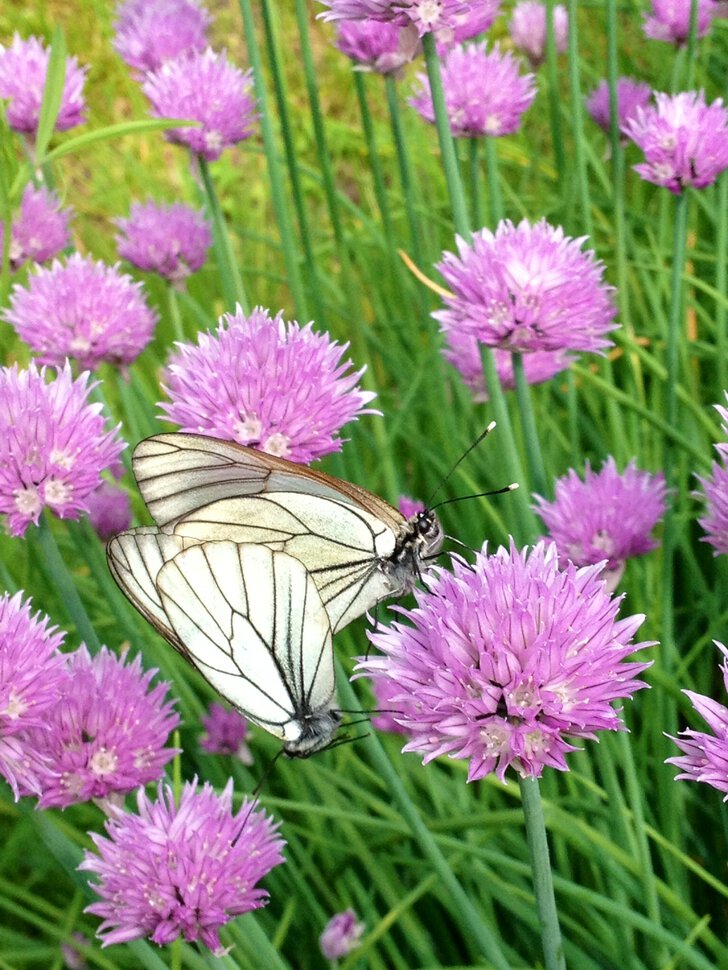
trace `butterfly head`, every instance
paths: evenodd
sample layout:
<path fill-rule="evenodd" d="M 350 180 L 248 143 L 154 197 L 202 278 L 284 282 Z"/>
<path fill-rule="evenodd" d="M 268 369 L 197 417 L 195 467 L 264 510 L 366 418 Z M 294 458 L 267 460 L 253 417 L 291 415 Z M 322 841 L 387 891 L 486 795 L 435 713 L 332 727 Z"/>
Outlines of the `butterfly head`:
<path fill-rule="evenodd" d="M 307 758 L 329 746 L 333 740 L 341 723 L 342 717 L 340 711 L 333 709 L 324 709 L 303 715 L 300 720 L 290 723 L 290 727 L 296 727 L 295 736 L 287 737 L 283 745 L 283 752 L 287 758 Z"/>
<path fill-rule="evenodd" d="M 444 533 L 436 513 L 432 510 L 426 508 L 415 513 L 408 522 L 412 530 L 412 540 L 419 548 L 419 554 L 421 558 L 426 559 L 436 556 L 441 550 L 444 539 Z"/>

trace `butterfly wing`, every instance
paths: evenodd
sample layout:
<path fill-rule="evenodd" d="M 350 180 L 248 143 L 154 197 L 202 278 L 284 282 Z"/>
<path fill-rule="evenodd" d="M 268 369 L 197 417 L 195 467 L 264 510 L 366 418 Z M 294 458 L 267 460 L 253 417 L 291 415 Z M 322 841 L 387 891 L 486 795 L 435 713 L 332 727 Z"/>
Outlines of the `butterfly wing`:
<path fill-rule="evenodd" d="M 157 523 L 164 530 L 199 541 L 232 541 L 243 544 L 261 544 L 297 558 L 314 578 L 335 632 L 374 606 L 379 600 L 398 591 L 382 565 L 394 554 L 398 537 L 407 520 L 396 509 L 365 489 L 256 450 L 201 435 L 176 433 L 159 435 L 141 442 L 134 451 L 133 468 L 143 497 Z"/>
<path fill-rule="evenodd" d="M 335 687 L 331 625 L 315 584 L 299 560 L 261 545 L 242 545 L 229 541 L 203 543 L 184 550 L 162 566 L 156 581 L 162 607 L 175 636 L 184 646 L 186 657 L 213 687 L 247 717 L 296 750 L 305 735 L 316 734 L 315 744 L 306 753 L 324 746 L 332 737 L 337 722 L 331 716 Z"/>

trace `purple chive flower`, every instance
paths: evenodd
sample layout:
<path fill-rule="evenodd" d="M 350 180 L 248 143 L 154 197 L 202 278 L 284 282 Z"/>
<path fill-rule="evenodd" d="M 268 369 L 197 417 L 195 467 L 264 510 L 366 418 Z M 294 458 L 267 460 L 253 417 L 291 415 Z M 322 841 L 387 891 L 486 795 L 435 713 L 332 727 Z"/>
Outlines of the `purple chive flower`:
<path fill-rule="evenodd" d="M 72 214 L 72 209 L 62 207 L 58 195 L 42 186 L 36 189 L 30 182 L 24 190 L 19 211 L 13 220 L 11 228 L 10 261 L 11 269 L 16 270 L 29 261 L 41 263 L 54 257 L 70 244 L 69 221 Z M 0 227 L 0 244 L 4 234 L 4 228 Z"/>
<path fill-rule="evenodd" d="M 201 720 L 205 732 L 200 739 L 200 749 L 212 754 L 224 754 L 236 756 L 246 765 L 252 765 L 254 761 L 246 740 L 249 730 L 248 721 L 234 709 L 228 709 L 217 703 L 211 703 L 207 716 Z"/>
<path fill-rule="evenodd" d="M 46 762 L 34 744 L 29 741 L 28 733 L 34 729 L 48 731 L 47 713 L 58 702 L 65 676 L 64 657 L 59 651 L 65 635 L 49 624 L 49 618 L 39 613 L 32 615 L 30 601 L 24 600 L 21 592 L 11 597 L 7 592 L 0 599 L 0 773 L 10 785 L 17 801 L 20 794 L 39 794 L 41 790 L 41 777 L 47 770 Z"/>
<path fill-rule="evenodd" d="M 206 34 L 211 18 L 203 5 L 195 0 L 126 0 L 117 8 L 117 18 L 114 25 L 115 35 L 113 46 L 116 51 L 128 65 L 142 74 L 148 71 L 155 71 L 166 61 L 190 52 L 202 52 L 207 46 Z"/>
<path fill-rule="evenodd" d="M 16 366 L 0 369 L 0 514 L 6 514 L 10 534 L 21 537 L 31 522 L 37 524 L 44 506 L 61 518 L 76 518 L 86 510 L 88 496 L 101 482 L 101 473 L 115 465 L 125 444 L 118 436 L 119 426 L 107 431 L 100 403 L 88 404 L 88 397 L 95 384 L 89 384 L 89 373 L 84 373 L 74 381 L 69 364 L 65 365 L 50 382 L 46 383 L 46 371 L 31 364 L 27 370 L 21 370 Z"/>
<path fill-rule="evenodd" d="M 707 501 L 706 515 L 698 521 L 707 534 L 702 540 L 714 545 L 715 555 L 728 553 L 728 468 L 725 464 L 728 460 L 728 443 L 717 443 L 716 449 L 724 464 L 713 463 L 710 478 L 697 477 L 703 489 L 703 498 Z M 728 409 L 720 405 L 714 405 L 722 420 L 722 430 L 728 436 Z M 728 392 L 724 393 L 728 402 Z M 696 497 L 701 495 L 698 491 Z"/>
<path fill-rule="evenodd" d="M 546 56 L 547 36 L 547 12 L 545 4 L 531 0 L 524 0 L 516 4 L 509 25 L 510 36 L 515 46 L 527 56 L 532 66 L 536 67 L 542 63 Z M 561 54 L 566 51 L 568 44 L 568 32 L 569 26 L 567 9 L 561 4 L 556 4 L 553 8 L 553 26 L 556 51 Z"/>
<path fill-rule="evenodd" d="M 357 948 L 365 929 L 365 924 L 359 921 L 353 909 L 350 908 L 333 916 L 326 925 L 319 938 L 320 949 L 325 959 L 332 961 L 341 959 Z"/>
<path fill-rule="evenodd" d="M 652 0 L 652 14 L 646 14 L 643 28 L 647 38 L 669 42 L 679 45 L 685 44 L 689 38 L 692 6 L 691 0 Z M 696 37 L 704 37 L 709 31 L 714 17 L 718 15 L 719 5 L 713 0 L 697 0 L 697 14 Z"/>
<path fill-rule="evenodd" d="M 638 108 L 646 108 L 650 100 L 652 91 L 648 84 L 626 77 L 619 77 L 616 83 L 616 92 L 618 127 L 622 130 L 627 122 L 635 116 Z M 586 100 L 586 107 L 593 120 L 608 134 L 611 128 L 610 111 L 609 86 L 607 81 L 603 80 Z"/>
<path fill-rule="evenodd" d="M 350 372 L 351 360 L 341 360 L 349 344 L 339 345 L 326 334 L 314 333 L 311 322 L 302 328 L 297 322 L 285 323 L 281 312 L 272 319 L 266 309 L 256 308 L 247 318 L 238 306 L 237 313 L 224 315 L 216 332 L 199 334 L 197 346 L 180 343 L 169 361 L 164 378 L 171 403 L 161 405 L 166 418 L 188 432 L 197 432 L 234 441 L 305 464 L 341 448 L 338 433 L 344 424 L 362 414 L 375 412 L 365 407 L 376 395 L 359 389 L 358 382 L 364 370 Z"/>
<path fill-rule="evenodd" d="M 200 122 L 200 127 L 180 127 L 166 130 L 166 138 L 171 142 L 188 146 L 192 151 L 210 161 L 217 160 L 225 148 L 234 145 L 250 136 L 257 116 L 257 103 L 252 93 L 253 84 L 252 71 L 244 72 L 230 62 L 224 52 L 216 52 L 209 48 L 201 53 L 192 52 L 164 63 L 156 72 L 148 74 L 142 86 L 151 103 L 151 112 L 154 117 L 186 118 Z"/>
<path fill-rule="evenodd" d="M 371 718 L 371 725 L 377 729 L 384 732 L 408 735 L 407 730 L 398 722 L 397 718 L 402 715 L 403 711 L 402 705 L 397 703 L 394 698 L 400 695 L 399 686 L 393 681 L 385 677 L 377 677 L 372 680 L 372 684 L 376 713 Z"/>
<path fill-rule="evenodd" d="M 14 285 L 9 308 L 1 315 L 39 357 L 39 362 L 59 367 L 67 356 L 76 359 L 83 368 L 94 369 L 104 361 L 118 366 L 132 363 L 151 339 L 158 318 L 144 300 L 142 285 L 115 267 L 74 252 L 64 263 L 55 260 L 49 268 L 39 268 L 28 280 L 26 286 Z"/>
<path fill-rule="evenodd" d="M 496 44 L 490 52 L 484 43 L 454 46 L 447 51 L 442 66 L 442 77 L 449 121 L 453 136 L 464 137 L 500 136 L 517 132 L 523 114 L 531 104 L 536 94 L 534 75 L 520 73 L 520 61 L 508 52 L 502 53 Z M 427 74 L 418 74 L 419 88 L 409 102 L 427 121 L 434 124 L 435 116 Z"/>
<path fill-rule="evenodd" d="M 709 697 L 687 690 L 683 690 L 697 712 L 706 722 L 713 734 L 687 729 L 680 732 L 681 738 L 670 737 L 684 754 L 666 759 L 666 763 L 673 764 L 681 769 L 681 773 L 676 776 L 676 780 L 690 780 L 705 783 L 725 793 L 724 801 L 728 800 L 728 708 Z M 723 654 L 723 662 L 721 666 L 725 688 L 728 692 L 728 651 L 722 643 L 714 641 Z"/>
<path fill-rule="evenodd" d="M 114 220 L 122 234 L 116 237 L 119 255 L 140 269 L 158 274 L 172 282 L 180 282 L 203 265 L 208 250 L 212 243 L 211 229 L 204 213 L 181 203 L 166 205 L 150 201 L 144 204 L 132 203 L 129 218 Z"/>
<path fill-rule="evenodd" d="M 420 37 L 431 32 L 445 33 L 444 39 L 451 39 L 457 27 L 462 27 L 463 21 L 470 17 L 476 4 L 475 0 L 320 0 L 328 9 L 319 16 L 324 20 L 334 21 L 343 20 L 368 20 L 381 23 L 392 23 L 402 27 L 414 27 Z"/>
<path fill-rule="evenodd" d="M 616 327 L 611 287 L 603 282 L 604 265 L 590 251 L 582 252 L 581 247 L 587 237 L 573 238 L 542 220 L 533 226 L 525 219 L 515 227 L 509 220 L 502 220 L 494 233 L 487 229 L 474 233 L 471 242 L 456 237 L 459 255 L 446 252 L 437 267 L 453 291 L 445 300 L 448 308 L 433 314 L 450 340 L 455 333 L 469 334 L 488 346 L 520 352 L 572 350 L 599 351 L 612 344 L 604 336 Z"/>
<path fill-rule="evenodd" d="M 0 99 L 8 99 L 7 118 L 9 126 L 17 132 L 34 135 L 37 129 L 51 48 L 46 48 L 41 40 L 32 36 L 24 40 L 16 33 L 10 46 L 0 45 Z M 73 56 L 66 59 L 66 70 L 61 102 L 55 125 L 55 130 L 64 131 L 82 123 L 84 119 L 85 105 L 83 90 L 87 68 L 79 66 L 77 59 Z"/>
<path fill-rule="evenodd" d="M 336 47 L 357 64 L 358 69 L 371 71 L 382 74 L 387 74 L 395 72 L 411 59 L 414 49 L 408 49 L 412 45 L 407 45 L 401 28 L 392 24 L 369 21 L 341 21 L 338 25 Z"/>
<path fill-rule="evenodd" d="M 51 770 L 43 785 L 39 807 L 63 807 L 93 799 L 106 800 L 160 778 L 164 766 L 176 753 L 175 749 L 164 747 L 169 735 L 179 723 L 179 717 L 166 697 L 169 684 L 161 682 L 152 687 L 151 682 L 156 670 L 143 671 L 139 655 L 128 664 L 105 648 L 92 658 L 84 646 L 65 657 L 67 674 L 59 701 L 46 715 L 47 730 L 34 732 L 34 740 L 38 750 L 48 759 Z"/>
<path fill-rule="evenodd" d="M 619 601 L 607 593 L 598 566 L 560 568 L 555 545 L 541 542 L 530 551 L 501 548 L 493 555 L 478 553 L 474 566 L 454 558 L 452 572 L 436 567 L 423 579 L 428 589 L 415 591 L 417 606 L 411 610 L 395 608 L 409 623 L 395 621 L 388 629 L 368 635 L 385 656 L 361 660 L 356 668 L 375 678 L 389 678 L 397 686 L 392 699 L 403 711 L 396 718 L 412 737 L 402 750 L 422 752 L 425 764 L 442 754 L 470 761 L 468 781 L 474 781 L 493 771 L 502 781 L 510 765 L 522 776 L 540 776 L 545 765 L 566 771 L 566 754 L 575 749 L 571 740 L 595 737 L 596 731 L 625 729 L 612 703 L 646 685 L 634 678 L 650 663 L 622 661 L 635 651 L 652 644 L 631 642 L 644 617 L 639 615 L 617 620 Z"/>
<path fill-rule="evenodd" d="M 91 834 L 98 856 L 88 851 L 78 869 L 95 872 L 101 880 L 92 886 L 102 899 L 85 910 L 103 918 L 98 934 L 105 946 L 145 937 L 162 946 L 181 936 L 190 943 L 199 940 L 218 957 L 225 953 L 219 941 L 218 929 L 233 917 L 265 905 L 268 893 L 255 884 L 283 860 L 281 849 L 285 843 L 277 834 L 278 824 L 245 799 L 237 813 L 232 815 L 232 779 L 219 796 L 207 782 L 197 791 L 197 780 L 185 784 L 177 806 L 170 786 L 159 786 L 158 798 L 154 802 L 140 789 L 137 795 L 138 815 L 116 809 L 106 823 L 107 836 Z"/>
<path fill-rule="evenodd" d="M 655 93 L 656 105 L 637 109 L 635 116 L 628 120 L 623 132 L 641 148 L 646 161 L 633 167 L 646 180 L 667 188 L 675 194 L 680 194 L 685 187 L 703 188 L 713 183 L 721 172 L 728 167 L 728 114 L 720 97 L 707 106 L 702 91 L 675 94 Z"/>
<path fill-rule="evenodd" d="M 127 492 L 111 482 L 104 480 L 88 497 L 87 502 L 89 522 L 102 540 L 107 541 L 113 536 L 120 532 L 127 530 L 130 526 L 132 517 L 130 500 Z"/>
<path fill-rule="evenodd" d="M 552 503 L 537 494 L 535 509 L 544 521 L 562 559 L 572 561 L 577 567 L 606 562 L 606 580 L 611 589 L 615 588 L 623 572 L 627 558 L 644 554 L 658 547 L 659 542 L 652 537 L 651 532 L 664 515 L 666 486 L 663 475 L 640 471 L 632 461 L 622 473 L 618 473 L 614 457 L 609 457 L 599 473 L 594 472 L 587 461 L 583 481 L 573 469 L 555 482 L 555 498 Z"/>
<path fill-rule="evenodd" d="M 465 383 L 472 393 L 475 401 L 487 401 L 489 397 L 482 361 L 480 344 L 476 338 L 455 327 L 442 328 L 447 341 L 442 354 L 460 373 Z M 547 381 L 570 366 L 574 357 L 563 350 L 542 350 L 523 354 L 524 375 L 528 384 L 537 384 Z M 513 364 L 513 353 L 507 350 L 495 349 L 493 353 L 500 384 L 503 389 L 510 390 L 515 389 L 515 378 Z"/>
<path fill-rule="evenodd" d="M 501 4 L 501 0 L 479 0 L 470 4 L 470 9 L 456 13 L 451 17 L 452 31 L 452 43 L 459 43 L 476 37 L 490 29 L 498 14 Z"/>

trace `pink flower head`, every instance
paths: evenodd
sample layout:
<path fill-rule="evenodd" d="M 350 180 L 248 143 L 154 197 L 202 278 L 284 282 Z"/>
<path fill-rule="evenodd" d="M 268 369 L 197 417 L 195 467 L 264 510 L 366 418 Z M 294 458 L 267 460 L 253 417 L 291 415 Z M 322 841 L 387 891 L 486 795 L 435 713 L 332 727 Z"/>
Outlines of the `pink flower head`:
<path fill-rule="evenodd" d="M 460 373 L 465 383 L 472 393 L 475 401 L 487 401 L 489 396 L 482 364 L 481 345 L 475 337 L 455 327 L 442 328 L 447 341 L 442 354 Z M 537 384 L 547 381 L 570 366 L 573 356 L 562 350 L 539 350 L 523 354 L 524 375 L 528 384 Z M 515 388 L 515 380 L 512 351 L 495 348 L 493 353 L 500 384 L 503 389 L 511 390 Z"/>
<path fill-rule="evenodd" d="M 206 34 L 211 18 L 203 5 L 196 0 L 125 0 L 118 6 L 113 45 L 116 51 L 128 65 L 142 74 L 148 71 L 155 71 L 166 61 L 190 52 L 202 52 L 207 46 Z"/>
<path fill-rule="evenodd" d="M 36 731 L 34 738 L 37 748 L 49 761 L 52 770 L 44 782 L 39 807 L 63 807 L 93 799 L 107 799 L 117 793 L 125 793 L 161 777 L 164 765 L 176 754 L 174 749 L 164 747 L 170 733 L 179 723 L 179 718 L 166 696 L 169 684 L 161 682 L 152 688 L 151 682 L 156 670 L 143 672 L 139 655 L 128 664 L 105 648 L 92 658 L 82 645 L 76 652 L 66 655 L 67 675 L 59 701 L 46 715 L 47 731 Z"/>
<path fill-rule="evenodd" d="M 353 909 L 350 908 L 333 916 L 326 925 L 319 938 L 320 949 L 325 959 L 332 961 L 341 959 L 358 947 L 366 926 L 359 921 Z"/>
<path fill-rule="evenodd" d="M 201 720 L 205 732 L 200 739 L 200 749 L 212 754 L 224 754 L 236 756 L 246 765 L 253 765 L 253 759 L 246 740 L 249 729 L 248 721 L 235 710 L 226 708 L 219 704 L 211 703 L 207 716 Z"/>
<path fill-rule="evenodd" d="M 394 698 L 400 695 L 399 687 L 395 682 L 385 677 L 376 677 L 372 681 L 376 712 L 371 718 L 371 725 L 380 731 L 408 735 L 407 730 L 399 723 L 398 718 L 403 714 L 403 706 L 399 703 L 395 702 Z"/>
<path fill-rule="evenodd" d="M 16 270 L 29 261 L 41 263 L 55 256 L 70 244 L 69 222 L 72 212 L 70 208 L 62 208 L 58 195 L 42 186 L 36 189 L 30 182 L 24 190 L 19 211 L 13 220 L 11 228 L 10 261 L 11 268 Z M 2 241 L 5 229 L 0 227 L 0 243 Z"/>
<path fill-rule="evenodd" d="M 703 489 L 702 497 L 707 501 L 706 515 L 698 521 L 707 534 L 702 540 L 710 543 L 715 549 L 715 555 L 728 553 L 728 468 L 725 463 L 728 459 L 728 443 L 718 443 L 715 448 L 724 463 L 713 462 L 710 478 L 697 477 Z M 728 409 L 720 405 L 714 406 L 722 419 L 722 431 L 728 435 Z M 695 493 L 697 498 L 701 493 Z M 728 401 L 728 392 L 725 393 Z"/>
<path fill-rule="evenodd" d="M 419 36 L 434 32 L 443 34 L 444 41 L 452 39 L 454 32 L 478 7 L 481 0 L 319 0 L 329 9 L 321 14 L 322 19 L 331 21 L 346 20 L 368 20 L 381 23 L 392 23 L 401 27 L 413 27 Z"/>
<path fill-rule="evenodd" d="M 50 55 L 50 48 L 46 48 L 41 40 L 33 36 L 24 40 L 16 33 L 9 47 L 0 46 L 0 99 L 8 99 L 7 120 L 10 127 L 17 132 L 34 135 L 37 129 Z M 55 130 L 63 131 L 83 123 L 86 105 L 82 94 L 87 68 L 79 66 L 77 59 L 72 56 L 66 59 L 66 72 L 60 107 L 55 124 Z"/>
<path fill-rule="evenodd" d="M 655 93 L 656 105 L 637 109 L 635 114 L 624 126 L 624 133 L 641 148 L 646 161 L 633 167 L 646 180 L 667 188 L 675 194 L 679 194 L 687 187 L 703 188 L 714 183 L 720 173 L 728 167 L 728 114 L 720 97 L 707 106 L 702 91 L 675 94 Z"/>
<path fill-rule="evenodd" d="M 450 340 L 455 333 L 469 334 L 486 345 L 519 352 L 572 350 L 599 351 L 612 344 L 604 336 L 616 327 L 611 287 L 603 282 L 604 265 L 589 251 L 580 251 L 586 237 L 574 239 L 565 235 L 562 228 L 550 226 L 544 219 L 532 226 L 526 219 L 516 226 L 504 219 L 493 234 L 488 228 L 474 233 L 470 243 L 457 236 L 458 255 L 446 252 L 437 267 L 454 293 L 445 299 L 448 308 L 433 314 Z"/>
<path fill-rule="evenodd" d="M 547 11 L 545 3 L 524 0 L 516 4 L 509 25 L 510 36 L 516 48 L 526 54 L 532 66 L 536 67 L 542 63 L 546 56 L 547 34 Z M 553 8 L 553 26 L 556 51 L 561 54 L 566 51 L 568 44 L 568 34 L 569 26 L 567 9 L 561 4 L 556 4 Z"/>
<path fill-rule="evenodd" d="M 27 370 L 21 370 L 16 366 L 0 369 L 0 514 L 6 514 L 10 534 L 21 537 L 31 522 L 37 524 L 44 506 L 61 518 L 76 518 L 87 509 L 87 498 L 100 483 L 102 472 L 115 465 L 125 444 L 118 436 L 119 426 L 107 431 L 100 403 L 89 404 L 87 399 L 94 385 L 89 385 L 89 373 L 84 373 L 74 381 L 69 364 L 65 365 L 50 382 L 46 383 L 46 371 L 31 364 Z"/>
<path fill-rule="evenodd" d="M 648 38 L 672 43 L 676 45 L 685 44 L 689 38 L 692 6 L 691 0 L 652 0 L 652 14 L 645 14 L 643 29 Z M 714 17 L 718 15 L 719 4 L 711 0 L 697 0 L 697 14 L 696 37 L 704 37 L 709 31 Z"/>
<path fill-rule="evenodd" d="M 615 586 L 621 576 L 627 559 L 645 554 L 660 545 L 650 534 L 665 513 L 665 481 L 663 475 L 640 471 L 632 461 L 622 474 L 618 472 L 613 458 L 609 456 L 600 472 L 593 472 L 587 461 L 583 481 L 573 469 L 555 482 L 555 498 L 553 503 L 536 494 L 536 510 L 546 524 L 562 559 L 571 561 L 579 567 L 606 561 L 606 570 L 614 574 Z"/>
<path fill-rule="evenodd" d="M 20 794 L 41 793 L 41 775 L 47 770 L 45 760 L 27 735 L 33 729 L 48 731 L 47 716 L 58 701 L 65 678 L 64 657 L 59 651 L 65 635 L 49 624 L 49 618 L 39 613 L 32 615 L 29 600 L 24 600 L 20 592 L 11 597 L 7 592 L 0 599 L 0 773 L 10 785 L 17 800 Z"/>
<path fill-rule="evenodd" d="M 151 800 L 141 788 L 137 795 L 138 815 L 116 808 L 106 823 L 107 836 L 91 834 L 98 855 L 87 851 L 79 869 L 96 873 L 101 881 L 92 886 L 101 898 L 85 910 L 103 918 L 98 934 L 105 946 L 145 937 L 165 946 L 181 935 L 188 943 L 199 940 L 217 956 L 224 956 L 217 931 L 233 917 L 264 906 L 269 893 L 255 885 L 275 866 L 281 864 L 284 841 L 277 834 L 278 823 L 245 799 L 237 813 L 232 815 L 232 779 L 219 796 L 207 782 L 198 790 L 197 780 L 185 784 L 177 806 L 171 787 L 160 785 L 156 802 Z"/>
<path fill-rule="evenodd" d="M 477 2 L 472 2 L 469 9 L 454 14 L 451 19 L 452 29 L 452 43 L 460 43 L 478 36 L 490 29 L 498 14 L 501 4 L 501 0 L 477 0 Z"/>
<path fill-rule="evenodd" d="M 709 697 L 687 690 L 683 690 L 697 712 L 704 719 L 712 733 L 699 732 L 688 728 L 680 732 L 681 738 L 670 737 L 684 754 L 666 759 L 666 763 L 675 765 L 682 770 L 676 777 L 677 780 L 692 780 L 708 784 L 725 794 L 724 801 L 728 800 L 728 708 Z M 714 641 L 723 654 L 723 662 L 721 666 L 725 688 L 728 692 L 728 651 L 722 643 Z"/>
<path fill-rule="evenodd" d="M 311 322 L 302 328 L 297 322 L 286 323 L 280 313 L 272 319 L 266 309 L 255 308 L 247 318 L 238 306 L 237 313 L 224 315 L 216 332 L 199 334 L 197 346 L 180 343 L 169 361 L 164 378 L 171 403 L 160 405 L 166 417 L 187 432 L 197 432 L 235 441 L 296 462 L 308 463 L 342 447 L 338 434 L 345 423 L 372 410 L 365 407 L 375 395 L 358 387 L 363 371 L 350 372 L 351 360 L 341 360 L 349 344 L 339 345 L 326 334 L 314 333 Z"/>
<path fill-rule="evenodd" d="M 107 541 L 113 536 L 128 529 L 131 524 L 131 505 L 128 493 L 111 482 L 103 480 L 100 484 L 88 497 L 87 501 L 89 521 L 96 532 L 103 541 Z"/>
<path fill-rule="evenodd" d="M 360 70 L 368 70 L 382 74 L 389 74 L 395 72 L 411 59 L 411 52 L 405 42 L 402 29 L 392 24 L 369 21 L 341 21 L 338 25 L 338 32 L 336 44 L 338 49 L 356 63 Z"/>
<path fill-rule="evenodd" d="M 540 776 L 545 765 L 566 771 L 566 754 L 575 749 L 570 740 L 595 737 L 596 731 L 624 729 L 613 703 L 646 685 L 634 678 L 650 663 L 622 661 L 633 652 L 651 644 L 631 642 L 644 617 L 638 614 L 618 621 L 619 600 L 609 596 L 597 566 L 559 568 L 558 552 L 552 543 L 539 543 L 531 551 L 501 548 L 493 555 L 478 553 L 474 566 L 454 558 L 452 572 L 436 567 L 423 579 L 428 589 L 415 591 L 415 609 L 394 608 L 408 623 L 396 621 L 387 629 L 368 635 L 385 656 L 360 660 L 357 669 L 374 678 L 388 678 L 397 686 L 392 699 L 403 711 L 396 718 L 412 737 L 402 750 L 422 752 L 425 764 L 443 754 L 470 761 L 468 781 L 474 781 L 493 771 L 502 781 L 510 765 L 522 776 Z"/>
<path fill-rule="evenodd" d="M 142 87 L 151 103 L 151 114 L 156 117 L 184 118 L 199 121 L 200 127 L 175 127 L 166 131 L 166 138 L 171 142 L 186 145 L 194 152 L 209 161 L 218 159 L 225 148 L 234 145 L 250 136 L 257 116 L 257 103 L 252 93 L 253 84 L 252 71 L 244 72 L 230 62 L 224 52 L 216 52 L 209 48 L 201 53 L 192 52 L 164 63 L 158 70 L 147 75 Z"/>
<path fill-rule="evenodd" d="M 181 203 L 165 205 L 150 201 L 144 204 L 132 203 L 128 219 L 119 218 L 114 221 L 123 234 L 116 237 L 119 255 L 140 269 L 157 273 L 172 282 L 178 282 L 200 269 L 203 264 L 212 241 L 210 226 L 203 212 Z"/>
<path fill-rule="evenodd" d="M 14 285 L 10 300 L 10 308 L 1 315 L 39 357 L 40 362 L 59 367 L 67 356 L 76 359 L 82 368 L 95 369 L 103 362 L 124 365 L 133 362 L 151 339 L 158 318 L 144 300 L 142 285 L 115 267 L 74 252 L 64 263 L 55 260 L 49 268 L 39 267 L 24 286 Z"/>
<path fill-rule="evenodd" d="M 442 67 L 442 77 L 448 116 L 453 136 L 464 137 L 500 136 L 517 132 L 523 114 L 531 104 L 536 94 L 534 75 L 520 73 L 520 61 L 511 54 L 501 52 L 496 44 L 489 53 L 486 42 L 468 45 L 457 45 L 450 48 L 445 56 Z M 434 124 L 435 116 L 427 74 L 418 74 L 419 88 L 409 103 L 428 121 Z"/>
<path fill-rule="evenodd" d="M 619 128 L 623 129 L 628 121 L 636 115 L 637 109 L 647 107 L 651 97 L 651 87 L 645 83 L 636 81 L 628 77 L 620 77 L 616 83 L 617 119 Z M 603 80 L 586 100 L 586 107 L 593 120 L 608 134 L 611 128 L 609 86 L 607 81 Z"/>

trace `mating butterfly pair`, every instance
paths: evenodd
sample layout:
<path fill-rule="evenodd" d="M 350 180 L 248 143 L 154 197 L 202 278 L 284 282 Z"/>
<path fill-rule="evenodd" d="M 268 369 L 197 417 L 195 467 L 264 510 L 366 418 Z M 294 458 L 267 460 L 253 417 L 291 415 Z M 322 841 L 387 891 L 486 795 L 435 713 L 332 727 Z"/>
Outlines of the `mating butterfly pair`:
<path fill-rule="evenodd" d="M 423 564 L 440 551 L 444 535 L 434 511 L 426 510 L 406 519 L 396 508 L 361 487 L 238 444 L 195 434 L 174 433 L 154 436 L 138 444 L 131 463 L 139 488 L 156 526 L 133 529 L 111 539 L 107 548 L 108 565 L 118 585 L 140 613 L 243 715 L 281 740 L 289 757 L 306 757 L 330 744 L 341 720 L 336 706 L 332 635 L 386 597 L 404 594 L 415 585 Z"/>

